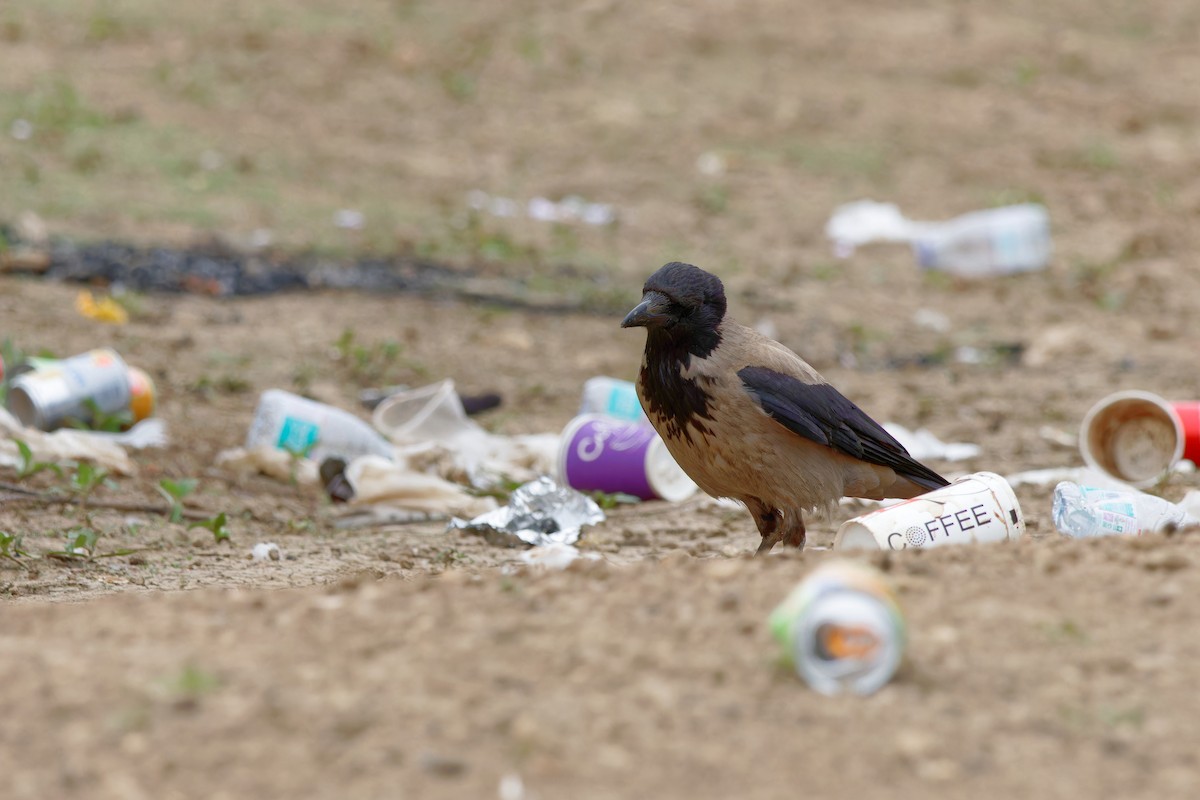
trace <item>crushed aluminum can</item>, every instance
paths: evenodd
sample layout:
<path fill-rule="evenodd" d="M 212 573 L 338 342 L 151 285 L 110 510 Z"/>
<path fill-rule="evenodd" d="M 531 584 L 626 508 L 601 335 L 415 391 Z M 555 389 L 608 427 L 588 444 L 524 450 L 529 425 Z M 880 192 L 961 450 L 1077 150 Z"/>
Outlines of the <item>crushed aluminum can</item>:
<path fill-rule="evenodd" d="M 85 422 L 92 418 L 92 407 L 102 413 L 115 413 L 129 408 L 131 399 L 130 369 L 113 349 L 102 348 L 61 360 L 39 360 L 34 369 L 18 375 L 11 381 L 6 399 L 9 411 L 24 425 L 44 430 L 52 430 L 73 419 Z"/>
<path fill-rule="evenodd" d="M 561 487 L 548 477 L 542 477 L 521 486 L 512 493 L 508 505 L 493 510 L 468 521 L 453 517 L 448 527 L 480 534 L 491 544 L 510 547 L 541 546 L 552 544 L 573 544 L 580 538 L 583 526 L 597 524 L 605 520 L 605 514 L 591 498 L 569 487 Z"/>
<path fill-rule="evenodd" d="M 865 564 L 840 559 L 821 566 L 800 583 L 770 615 L 769 627 L 797 672 L 815 691 L 827 695 L 846 693 L 868 695 L 880 689 L 890 680 L 901 663 L 906 641 L 905 621 L 894 595 L 880 572 Z"/>

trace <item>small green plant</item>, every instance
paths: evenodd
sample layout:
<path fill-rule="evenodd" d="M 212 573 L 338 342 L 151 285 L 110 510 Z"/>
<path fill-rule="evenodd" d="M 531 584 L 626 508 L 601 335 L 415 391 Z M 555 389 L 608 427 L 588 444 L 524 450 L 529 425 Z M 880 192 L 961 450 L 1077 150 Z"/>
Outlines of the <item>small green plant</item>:
<path fill-rule="evenodd" d="M 27 556 L 29 554 L 21 549 L 23 536 L 20 534 L 12 534 L 5 531 L 0 531 L 0 558 L 4 558 L 19 564 L 19 557 Z"/>
<path fill-rule="evenodd" d="M 185 478 L 177 481 L 162 479 L 159 483 L 158 490 L 171 505 L 170 514 L 170 523 L 180 523 L 183 519 L 183 499 L 193 492 L 197 487 L 198 483 L 196 479 Z"/>
<path fill-rule="evenodd" d="M 456 548 L 446 548 L 438 552 L 432 559 L 434 563 L 447 567 L 459 562 L 469 562 L 470 558 L 464 553 Z"/>
<path fill-rule="evenodd" d="M 86 419 L 69 419 L 66 424 L 77 429 L 107 432 L 117 432 L 130 426 L 133 422 L 132 412 L 126 409 L 115 412 L 107 412 L 101 409 L 93 399 L 88 398 L 83 401 L 88 411 Z"/>
<path fill-rule="evenodd" d="M 90 560 L 95 557 L 95 551 L 101 534 L 91 527 L 83 526 L 78 526 L 67 530 L 66 545 L 62 550 L 45 552 L 46 556 L 63 560 Z"/>
<path fill-rule="evenodd" d="M 18 478 L 22 479 L 30 477 L 44 470 L 49 470 L 61 477 L 63 473 L 61 469 L 57 464 L 35 460 L 32 450 L 24 440 L 14 439 L 19 454 L 20 462 L 17 469 Z"/>
<path fill-rule="evenodd" d="M 222 512 L 211 518 L 194 522 L 188 526 L 189 529 L 199 527 L 213 532 L 215 542 L 219 543 L 223 541 L 231 541 L 231 537 L 227 527 L 227 517 L 226 513 Z"/>
<path fill-rule="evenodd" d="M 609 493 L 598 490 L 590 492 L 586 494 L 603 510 L 610 510 L 615 508 L 620 505 L 636 504 L 641 501 L 638 497 L 623 493 Z"/>
<path fill-rule="evenodd" d="M 214 674 L 201 669 L 193 665 L 186 665 L 177 676 L 163 681 L 169 690 L 186 698 L 194 698 L 215 690 L 220 684 L 219 678 Z"/>
<path fill-rule="evenodd" d="M 71 478 L 70 487 L 71 491 L 79 496 L 84 503 L 98 486 L 105 482 L 109 474 L 108 470 L 83 461 L 76 466 Z"/>
<path fill-rule="evenodd" d="M 501 476 L 496 482 L 486 488 L 467 487 L 466 491 L 474 496 L 485 497 L 492 497 L 502 504 L 507 503 L 511 495 L 522 483 L 506 476 Z"/>
<path fill-rule="evenodd" d="M 67 530 L 66 543 L 62 550 L 45 552 L 44 556 L 65 561 L 89 561 L 99 558 L 123 556 L 138 552 L 138 549 L 118 549 L 110 552 L 98 553 L 97 548 L 101 536 L 101 532 L 89 526 L 77 526 Z"/>
<path fill-rule="evenodd" d="M 360 381 L 371 382 L 381 380 L 390 370 L 401 365 L 416 369 L 415 365 L 402 362 L 403 344 L 389 340 L 368 345 L 357 341 L 355 332 L 347 327 L 334 343 L 335 357 L 348 367 L 354 377 Z"/>

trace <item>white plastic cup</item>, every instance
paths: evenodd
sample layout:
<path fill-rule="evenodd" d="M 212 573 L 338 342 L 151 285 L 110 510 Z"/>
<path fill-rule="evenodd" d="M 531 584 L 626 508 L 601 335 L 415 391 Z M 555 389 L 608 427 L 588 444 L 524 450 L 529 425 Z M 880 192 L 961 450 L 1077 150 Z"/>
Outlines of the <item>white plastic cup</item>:
<path fill-rule="evenodd" d="M 621 420 L 599 414 L 580 415 L 571 421 L 562 433 L 559 454 L 559 471 L 562 482 L 578 490 L 629 494 L 645 500 L 660 499 L 676 502 L 689 497 L 699 489 L 677 464 L 659 435 L 649 424 Z"/>
<path fill-rule="evenodd" d="M 1151 487 L 1183 456 L 1187 435 L 1182 418 L 1173 404 L 1153 393 L 1135 390 L 1114 393 L 1097 402 L 1086 414 L 1081 425 L 1079 438 L 1081 454 L 1089 466 L 1139 488 Z"/>
<path fill-rule="evenodd" d="M 436 383 L 394 394 L 382 401 L 375 409 L 372 416 L 373 426 L 391 440 L 401 444 L 431 441 L 442 442 L 449 441 L 462 434 L 480 432 L 481 428 L 468 418 L 452 379 L 446 379 Z"/>
<path fill-rule="evenodd" d="M 834 549 L 871 549 L 900 550 L 910 548 L 929 548 L 952 544 L 998 541 L 1021 538 L 1025 529 L 1023 515 L 1012 488 L 1002 476 L 989 472 L 978 472 L 963 478 L 945 487 L 847 521 L 839 529 L 835 537 Z"/>

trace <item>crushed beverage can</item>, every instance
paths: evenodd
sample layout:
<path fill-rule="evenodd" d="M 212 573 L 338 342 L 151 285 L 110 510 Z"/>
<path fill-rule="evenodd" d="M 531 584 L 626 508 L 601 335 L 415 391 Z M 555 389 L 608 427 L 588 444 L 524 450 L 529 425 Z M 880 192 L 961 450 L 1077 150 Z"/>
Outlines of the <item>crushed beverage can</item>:
<path fill-rule="evenodd" d="M 848 693 L 866 695 L 876 692 L 890 680 L 900 665 L 906 643 L 906 629 L 903 616 L 893 592 L 880 572 L 863 563 L 839 559 L 821 566 L 802 581 L 770 615 L 769 626 L 799 675 L 816 691 L 826 695 Z"/>
<path fill-rule="evenodd" d="M 87 423 L 93 418 L 93 410 L 108 414 L 130 409 L 131 393 L 130 370 L 120 356 L 112 349 L 102 348 L 61 360 L 41 360 L 35 368 L 14 377 L 9 386 L 6 399 L 8 410 L 24 425 L 44 430 L 52 430 L 71 420 Z M 149 393 L 153 395 L 152 384 Z"/>

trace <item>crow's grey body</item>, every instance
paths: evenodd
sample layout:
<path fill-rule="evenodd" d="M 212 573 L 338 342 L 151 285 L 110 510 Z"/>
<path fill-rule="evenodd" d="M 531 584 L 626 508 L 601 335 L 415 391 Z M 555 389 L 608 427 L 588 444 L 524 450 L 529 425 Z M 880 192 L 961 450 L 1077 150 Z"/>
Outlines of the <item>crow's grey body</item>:
<path fill-rule="evenodd" d="M 644 409 L 678 463 L 707 494 L 743 501 L 754 516 L 763 539 L 759 552 L 769 550 L 778 540 L 800 548 L 805 540 L 803 512 L 832 505 L 843 496 L 871 498 L 908 498 L 946 484 L 944 478 L 912 459 L 898 442 L 828 383 L 810 365 L 786 347 L 725 317 L 724 289 L 717 278 L 691 265 L 668 263 L 646 282 L 643 302 L 627 316 L 622 326 L 645 326 L 649 331 L 637 388 Z"/>

